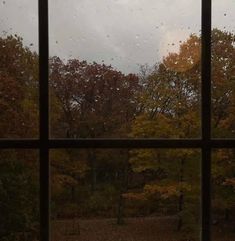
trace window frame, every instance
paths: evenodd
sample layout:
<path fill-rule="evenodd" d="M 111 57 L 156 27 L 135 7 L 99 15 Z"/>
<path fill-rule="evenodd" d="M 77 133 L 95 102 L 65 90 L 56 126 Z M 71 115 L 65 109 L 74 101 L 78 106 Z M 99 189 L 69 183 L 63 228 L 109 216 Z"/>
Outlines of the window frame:
<path fill-rule="evenodd" d="M 49 49 L 48 0 L 38 0 L 39 36 L 39 101 L 40 121 L 39 126 L 40 134 L 38 139 L 0 139 L 0 149 L 36 149 L 40 150 L 39 160 L 40 162 L 40 241 L 50 241 L 50 183 L 49 152 L 51 149 L 70 148 L 195 148 L 200 149 L 202 154 L 201 163 L 201 241 L 211 241 L 211 154 L 213 148 L 235 148 L 235 139 L 213 139 L 211 136 L 211 32 L 212 0 L 201 0 L 201 93 L 201 138 L 195 139 L 158 139 L 154 138 L 148 139 L 108 138 L 96 139 L 51 139 L 49 136 L 49 88 L 48 84 L 49 78 Z"/>

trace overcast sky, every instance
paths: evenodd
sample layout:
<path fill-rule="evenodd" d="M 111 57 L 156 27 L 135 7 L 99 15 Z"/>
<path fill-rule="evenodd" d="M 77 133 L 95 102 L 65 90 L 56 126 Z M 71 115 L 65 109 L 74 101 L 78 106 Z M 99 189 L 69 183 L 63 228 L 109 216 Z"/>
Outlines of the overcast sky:
<path fill-rule="evenodd" d="M 200 11 L 201 5 L 200 0 L 49 0 L 50 14 L 50 55 L 56 55 L 66 60 L 70 58 L 77 58 L 91 62 L 95 61 L 99 63 L 111 64 L 113 67 L 126 73 L 139 71 L 139 65 L 146 64 L 152 65 L 158 61 L 169 52 L 177 51 L 180 42 L 186 40 L 191 33 L 200 33 Z M 37 51 L 38 45 L 38 29 L 37 0 L 0 0 L 0 30 L 1 36 L 9 34 L 17 34 L 23 37 L 25 45 L 29 46 L 33 44 L 30 48 Z M 213 0 L 213 26 L 235 32 L 235 0 Z"/>

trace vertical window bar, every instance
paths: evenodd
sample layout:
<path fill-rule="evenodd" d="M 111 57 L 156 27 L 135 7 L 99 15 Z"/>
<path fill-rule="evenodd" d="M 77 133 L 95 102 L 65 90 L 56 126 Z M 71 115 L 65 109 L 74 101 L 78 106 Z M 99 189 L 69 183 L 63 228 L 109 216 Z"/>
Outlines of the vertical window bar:
<path fill-rule="evenodd" d="M 202 192 L 201 196 L 202 214 L 202 218 L 201 241 L 211 241 L 211 148 L 210 144 L 211 134 L 211 0 L 202 0 L 202 19 L 201 26 L 202 30 L 201 39 L 202 48 L 201 59 L 201 71 L 202 85 L 201 89 L 202 117 L 202 139 L 204 144 L 202 148 L 202 158 L 201 169 L 202 167 L 201 176 L 201 188 Z"/>
<path fill-rule="evenodd" d="M 48 87 L 49 65 L 48 61 L 49 59 L 49 52 L 48 29 L 48 0 L 38 0 L 39 20 L 39 91 L 40 129 L 40 241 L 49 241 L 49 148 L 49 140 L 48 142 L 49 134 L 49 85 Z"/>
<path fill-rule="evenodd" d="M 201 173 L 202 181 L 201 179 L 202 191 L 201 203 L 202 207 L 202 220 L 201 239 L 203 241 L 210 241 L 211 239 L 211 170 L 210 172 L 211 166 L 211 149 L 209 148 L 203 148 L 202 151 L 202 158 Z"/>
<path fill-rule="evenodd" d="M 202 19 L 201 42 L 202 46 L 201 61 L 201 73 L 202 85 L 201 89 L 202 93 L 201 92 L 202 106 L 202 139 L 205 141 L 209 141 L 211 137 L 211 0 L 202 0 Z"/>

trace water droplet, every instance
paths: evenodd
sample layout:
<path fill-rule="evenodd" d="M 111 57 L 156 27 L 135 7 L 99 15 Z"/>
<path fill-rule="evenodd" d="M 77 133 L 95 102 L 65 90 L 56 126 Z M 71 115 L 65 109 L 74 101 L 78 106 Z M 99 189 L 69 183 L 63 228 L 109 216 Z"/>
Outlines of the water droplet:
<path fill-rule="evenodd" d="M 225 14 L 224 12 L 224 16 L 227 16 L 226 12 Z"/>

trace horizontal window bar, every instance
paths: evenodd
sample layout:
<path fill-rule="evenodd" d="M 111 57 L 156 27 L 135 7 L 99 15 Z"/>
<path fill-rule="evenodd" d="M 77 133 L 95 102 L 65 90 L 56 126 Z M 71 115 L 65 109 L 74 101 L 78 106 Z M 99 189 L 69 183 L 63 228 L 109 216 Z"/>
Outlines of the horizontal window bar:
<path fill-rule="evenodd" d="M 55 139 L 49 141 L 50 148 L 200 148 L 204 147 L 217 148 L 231 148 L 235 147 L 235 139 L 230 140 L 223 139 L 219 139 L 207 141 L 204 141 L 200 139 Z"/>
<path fill-rule="evenodd" d="M 167 139 L 53 139 L 55 140 L 50 140 L 50 148 L 200 148 L 202 145 L 202 140 L 193 140 Z"/>
<path fill-rule="evenodd" d="M 48 141 L 48 143 L 43 142 L 43 145 L 47 144 L 49 149 L 64 148 L 201 148 L 205 147 L 214 148 L 235 148 L 235 139 L 215 139 L 207 141 L 204 141 L 200 139 L 113 139 L 107 138 L 109 139 L 52 139 Z M 5 149 L 21 148 L 28 149 L 35 149 L 40 148 L 42 144 L 39 140 L 35 139 L 28 139 L 18 140 L 20 139 L 10 140 L 2 139 L 0 142 L 0 148 Z"/>
<path fill-rule="evenodd" d="M 0 142 L 0 148 L 3 149 L 13 149 L 17 148 L 24 149 L 39 149 L 40 147 L 40 141 L 37 139 L 1 139 Z"/>

